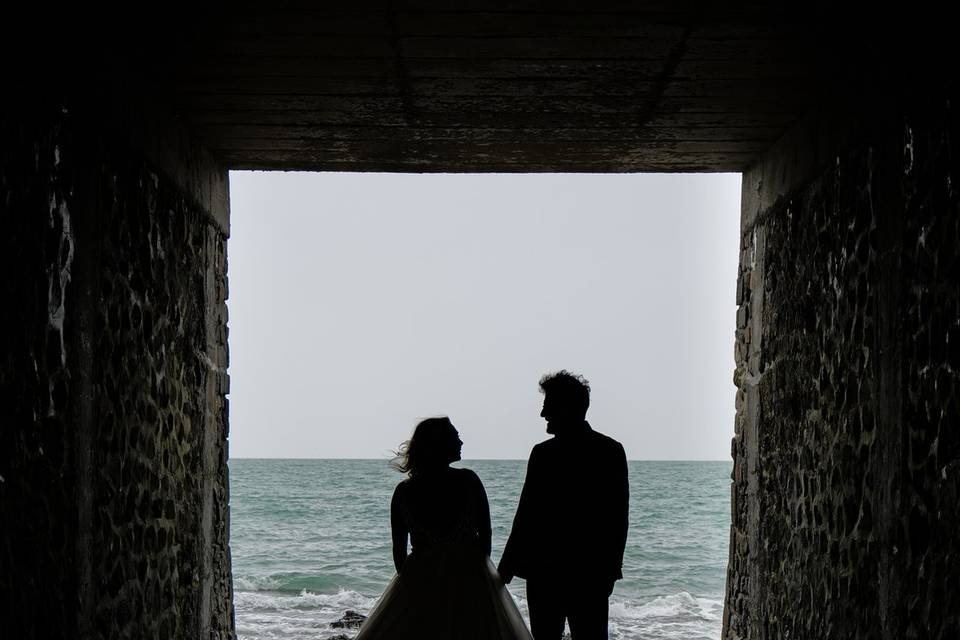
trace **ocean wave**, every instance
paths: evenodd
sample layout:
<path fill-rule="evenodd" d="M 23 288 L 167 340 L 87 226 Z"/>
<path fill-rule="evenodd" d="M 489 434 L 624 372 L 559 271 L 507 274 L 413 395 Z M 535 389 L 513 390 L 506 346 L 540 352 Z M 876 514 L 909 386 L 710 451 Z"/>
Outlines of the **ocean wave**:
<path fill-rule="evenodd" d="M 294 595 L 271 592 L 261 592 L 239 591 L 235 592 L 234 600 L 237 610 L 262 612 L 271 611 L 279 611 L 299 609 L 304 610 L 320 610 L 329 611 L 335 620 L 347 610 L 355 610 L 365 614 L 376 600 L 354 591 L 345 589 L 331 594 L 314 593 L 303 589 L 299 594 Z"/>
<path fill-rule="evenodd" d="M 266 575 L 258 575 L 242 574 L 234 576 L 234 586 L 236 591 L 248 591 L 257 592 L 264 591 L 295 594 L 305 590 L 311 592 L 329 592 L 340 588 L 342 580 L 339 576 L 326 576 L 297 572 L 279 572 Z"/>
<path fill-rule="evenodd" d="M 610 608 L 611 637 L 616 639 L 657 640 L 713 640 L 719 636 L 722 624 L 723 601 L 697 597 L 685 592 L 675 594 L 662 596 L 645 603 L 639 603 L 621 599 L 611 599 Z"/>
<path fill-rule="evenodd" d="M 312 593 L 304 590 L 295 595 L 264 592 L 239 591 L 234 594 L 234 602 L 238 612 L 254 612 L 260 616 L 271 612 L 310 611 L 322 614 L 318 620 L 326 619 L 337 620 L 350 610 L 366 614 L 377 600 L 348 589 L 343 589 L 335 593 Z"/>

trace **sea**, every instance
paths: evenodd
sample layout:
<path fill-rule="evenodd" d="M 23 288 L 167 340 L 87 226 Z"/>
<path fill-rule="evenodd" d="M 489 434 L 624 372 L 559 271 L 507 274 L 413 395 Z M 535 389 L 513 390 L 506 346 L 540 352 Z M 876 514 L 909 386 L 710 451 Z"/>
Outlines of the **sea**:
<path fill-rule="evenodd" d="M 390 544 L 389 505 L 393 490 L 403 476 L 390 468 L 385 460 L 283 459 L 230 459 L 231 539 L 237 633 L 242 640 L 295 639 L 328 640 L 346 632 L 333 626 L 348 610 L 368 614 L 394 573 Z M 725 575 L 728 553 L 731 462 L 671 461 L 630 461 L 629 466 L 630 498 L 630 525 L 623 569 L 624 579 L 617 582 L 610 603 L 610 637 L 614 640 L 718 640 L 721 632 Z M 473 469 L 485 484 L 491 508 L 494 564 L 498 561 L 515 511 L 526 468 L 525 460 L 466 460 L 455 465 Z M 508 587 L 526 619 L 527 611 L 523 579 L 515 579 Z"/>

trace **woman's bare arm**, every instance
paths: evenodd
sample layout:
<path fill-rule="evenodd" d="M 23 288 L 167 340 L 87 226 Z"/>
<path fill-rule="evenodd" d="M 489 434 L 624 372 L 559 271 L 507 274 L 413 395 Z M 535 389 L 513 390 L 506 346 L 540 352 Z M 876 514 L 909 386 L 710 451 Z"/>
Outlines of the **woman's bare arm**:
<path fill-rule="evenodd" d="M 492 550 L 492 540 L 491 521 L 488 498 L 482 483 L 478 477 L 474 475 L 477 489 L 476 506 L 476 518 L 478 529 L 478 540 L 481 548 L 488 557 Z"/>

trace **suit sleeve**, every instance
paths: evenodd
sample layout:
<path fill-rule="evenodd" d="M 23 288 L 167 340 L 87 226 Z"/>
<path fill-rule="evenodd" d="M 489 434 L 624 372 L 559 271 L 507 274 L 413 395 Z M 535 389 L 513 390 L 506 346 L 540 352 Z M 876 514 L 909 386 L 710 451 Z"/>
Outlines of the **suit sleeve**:
<path fill-rule="evenodd" d="M 538 462 L 537 447 L 533 448 L 529 459 L 526 474 L 513 524 L 500 561 L 498 568 L 502 575 L 525 577 L 527 573 L 524 560 L 529 558 L 530 541 L 533 534 L 532 525 L 536 518 L 535 510 L 536 496 L 538 484 Z"/>
<path fill-rule="evenodd" d="M 612 465 L 614 498 L 613 504 L 615 521 L 614 536 L 612 548 L 615 552 L 615 556 L 612 560 L 614 565 L 616 579 L 623 579 L 622 569 L 624 552 L 629 528 L 629 488 L 627 463 L 623 446 L 617 443 L 614 465 Z"/>

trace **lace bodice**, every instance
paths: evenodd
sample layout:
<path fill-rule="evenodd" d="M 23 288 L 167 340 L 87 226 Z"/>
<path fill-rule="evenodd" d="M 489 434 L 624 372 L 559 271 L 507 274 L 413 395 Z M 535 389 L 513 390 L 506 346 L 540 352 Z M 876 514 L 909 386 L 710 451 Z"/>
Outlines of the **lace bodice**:
<path fill-rule="evenodd" d="M 485 493 L 479 480 L 473 472 L 465 469 L 446 469 L 434 476 L 412 478 L 401 483 L 396 489 L 392 510 L 392 518 L 403 522 L 394 522 L 394 526 L 402 526 L 409 535 L 412 548 L 415 552 L 438 546 L 459 545 L 475 545 L 489 554 L 489 515 Z"/>

